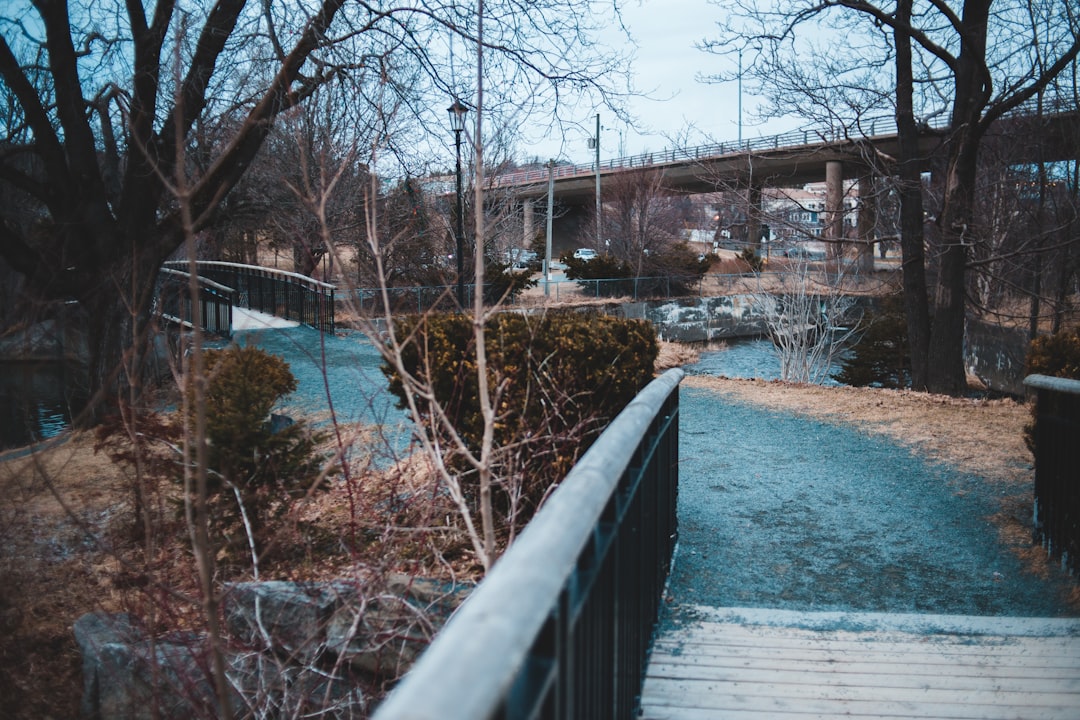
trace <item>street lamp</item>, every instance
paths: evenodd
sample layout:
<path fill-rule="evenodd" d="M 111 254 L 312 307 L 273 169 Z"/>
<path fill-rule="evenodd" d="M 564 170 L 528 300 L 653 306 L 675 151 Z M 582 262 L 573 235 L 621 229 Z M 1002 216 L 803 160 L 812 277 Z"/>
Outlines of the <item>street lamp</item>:
<path fill-rule="evenodd" d="M 457 213 L 455 233 L 456 239 L 457 273 L 457 297 L 459 308 L 465 309 L 463 241 L 464 235 L 463 217 L 464 213 L 462 187 L 461 150 L 461 136 L 464 129 L 466 115 L 468 108 L 455 97 L 454 103 L 447 109 L 451 128 L 455 135 L 456 161 L 456 185 Z"/>

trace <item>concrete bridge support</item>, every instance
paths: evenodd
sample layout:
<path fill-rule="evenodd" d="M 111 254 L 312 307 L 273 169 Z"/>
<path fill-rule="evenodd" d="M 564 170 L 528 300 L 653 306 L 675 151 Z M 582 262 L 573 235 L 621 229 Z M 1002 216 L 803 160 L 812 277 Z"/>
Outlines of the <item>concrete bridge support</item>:
<path fill-rule="evenodd" d="M 828 258 L 836 258 L 842 256 L 843 252 L 844 228 L 844 199 L 843 182 L 844 172 L 843 163 L 839 161 L 828 161 L 825 168 L 826 177 L 825 223 L 823 238 L 827 245 Z"/>
<path fill-rule="evenodd" d="M 747 190 L 747 243 L 757 254 L 761 255 L 762 244 L 761 231 L 763 211 L 762 194 L 762 188 L 760 184 L 751 183 Z"/>
<path fill-rule="evenodd" d="M 528 198 L 523 201 L 523 238 L 521 247 L 526 250 L 531 248 L 535 237 L 534 218 L 534 202 L 532 198 Z"/>
<path fill-rule="evenodd" d="M 858 242 L 856 247 L 857 251 L 856 268 L 860 274 L 868 274 L 873 271 L 874 263 L 874 244 L 877 219 L 877 185 L 876 178 L 870 174 L 863 174 L 859 179 L 858 183 L 859 197 L 857 223 L 857 232 Z"/>

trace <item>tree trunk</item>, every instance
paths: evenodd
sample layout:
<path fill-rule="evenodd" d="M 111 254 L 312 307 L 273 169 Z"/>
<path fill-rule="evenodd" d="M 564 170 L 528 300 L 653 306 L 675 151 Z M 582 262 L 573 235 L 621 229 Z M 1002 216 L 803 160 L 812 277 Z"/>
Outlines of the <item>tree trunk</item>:
<path fill-rule="evenodd" d="M 991 0 L 966 0 L 961 23 L 964 29 L 960 54 L 955 63 L 955 92 L 949 139 L 947 143 L 949 161 L 942 209 L 938 219 L 942 240 L 940 267 L 936 288 L 934 319 L 930 340 L 928 390 L 956 396 L 967 388 L 963 356 L 966 307 L 966 266 L 969 246 L 978 232 L 973 214 L 979 144 L 982 131 L 979 124 L 991 91 L 989 76 L 985 66 L 987 22 Z"/>
<path fill-rule="evenodd" d="M 78 292 L 79 304 L 86 314 L 89 352 L 88 369 L 90 398 L 86 409 L 77 421 L 78 426 L 91 426 L 113 411 L 118 401 L 137 403 L 141 399 L 149 338 L 150 323 L 158 270 L 164 258 L 136 251 L 134 258 L 95 273 L 99 281 Z"/>
<path fill-rule="evenodd" d="M 930 336 L 930 319 L 925 265 L 923 201 L 921 175 L 919 171 L 918 130 L 913 111 L 913 78 L 911 60 L 911 37 L 897 29 L 896 36 L 897 101 L 896 120 L 901 151 L 899 164 L 900 232 L 902 259 L 902 288 L 912 369 L 912 387 L 917 390 L 928 389 L 928 359 Z M 898 19 L 905 24 L 910 22 L 912 0 L 901 0 L 897 8 Z"/>

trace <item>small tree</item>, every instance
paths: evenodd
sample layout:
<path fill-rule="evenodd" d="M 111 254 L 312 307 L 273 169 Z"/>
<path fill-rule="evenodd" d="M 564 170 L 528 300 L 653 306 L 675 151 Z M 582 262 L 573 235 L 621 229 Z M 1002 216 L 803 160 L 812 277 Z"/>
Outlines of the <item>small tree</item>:
<path fill-rule="evenodd" d="M 781 365 L 781 379 L 788 382 L 820 384 L 828 378 L 834 363 L 858 330 L 858 318 L 854 317 L 856 308 L 855 299 L 843 290 L 843 271 L 838 269 L 828 284 L 817 281 L 810 271 L 808 261 L 800 258 L 791 264 L 788 271 L 779 275 L 781 285 L 778 290 L 754 293 L 754 304 L 763 317 Z"/>
<path fill-rule="evenodd" d="M 225 350 L 206 352 L 207 388 L 205 399 L 209 449 L 209 466 L 213 471 L 210 487 L 225 532 L 236 530 L 237 523 L 248 525 L 254 541 L 260 542 L 271 517 L 288 509 L 291 500 L 325 486 L 326 478 L 321 469 L 322 459 L 315 452 L 316 438 L 309 433 L 305 423 L 271 416 L 273 405 L 298 387 L 286 361 L 257 347 L 243 347 L 234 345 Z"/>

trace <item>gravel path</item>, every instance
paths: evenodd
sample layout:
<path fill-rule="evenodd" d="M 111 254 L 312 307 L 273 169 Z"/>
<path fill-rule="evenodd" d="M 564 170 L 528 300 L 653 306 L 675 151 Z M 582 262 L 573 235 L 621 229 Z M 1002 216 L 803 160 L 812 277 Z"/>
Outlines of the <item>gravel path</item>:
<path fill-rule="evenodd" d="M 1069 589 L 1061 577 L 1044 581 L 1025 572 L 1017 559 L 999 542 L 996 529 L 985 518 L 998 509 L 1000 499 L 979 479 L 921 459 L 883 439 L 860 434 L 856 428 L 836 426 L 734 403 L 708 390 L 683 387 L 681 399 L 680 450 L 679 542 L 669 588 L 672 606 L 761 607 L 808 611 L 851 611 L 1060 617 L 1071 613 L 1064 599 Z"/>

